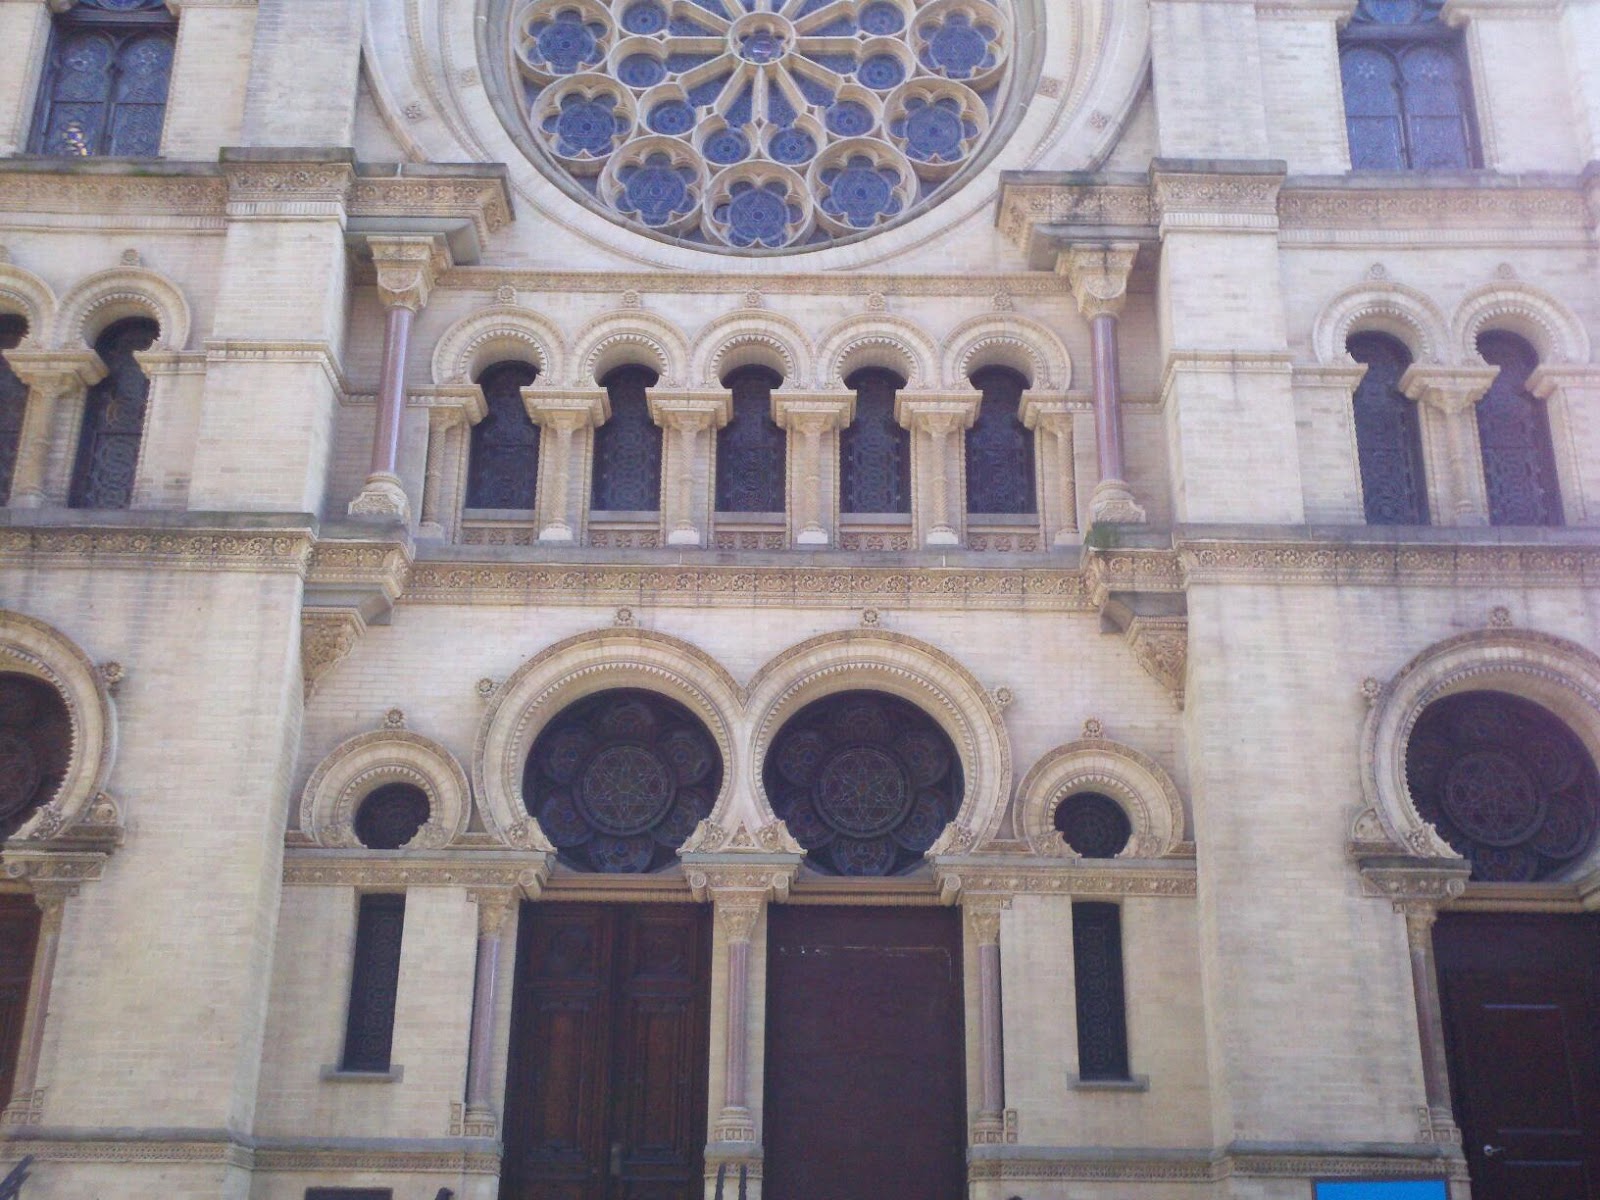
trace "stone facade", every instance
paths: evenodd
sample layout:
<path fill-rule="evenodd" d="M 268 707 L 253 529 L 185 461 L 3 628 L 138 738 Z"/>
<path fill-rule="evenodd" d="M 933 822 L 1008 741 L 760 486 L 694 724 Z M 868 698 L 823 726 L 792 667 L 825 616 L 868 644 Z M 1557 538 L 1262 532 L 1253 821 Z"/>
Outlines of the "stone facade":
<path fill-rule="evenodd" d="M 0 0 L 0 296 L 29 332 L 5 357 L 30 392 L 13 496 L 0 514 L 0 668 L 50 680 L 74 715 L 74 766 L 54 800 L 3 848 L 5 887 L 36 896 L 47 930 L 2 1160 L 35 1155 L 27 1199 L 289 1200 L 313 1186 L 392 1187 L 396 1197 L 495 1197 L 519 900 L 690 899 L 715 905 L 707 1162 L 761 1163 L 766 904 L 952 904 L 964 907 L 971 1198 L 1305 1197 L 1312 1177 L 1448 1176 L 1455 1200 L 1471 1191 L 1446 1095 L 1429 1086 L 1412 949 L 1438 905 L 1582 911 L 1600 902 L 1594 863 L 1510 901 L 1473 883 L 1407 798 L 1403 736 L 1427 699 L 1468 679 L 1544 703 L 1600 754 L 1600 240 L 1600 6 L 1578 0 L 1447 0 L 1444 19 L 1464 30 L 1483 168 L 1453 173 L 1351 173 L 1336 46 L 1352 0 L 1017 0 L 1016 116 L 994 150 L 944 201 L 881 233 L 780 256 L 719 255 L 615 225 L 546 176 L 512 136 L 472 0 L 169 0 L 179 30 L 159 161 L 27 156 L 56 0 Z M 608 686 L 660 691 L 704 721 L 725 763 L 716 806 L 668 872 L 620 881 L 570 871 L 521 804 L 522 765 L 540 729 L 568 703 Z M 887 690 L 932 714 L 959 752 L 966 787 L 956 816 L 914 874 L 874 882 L 812 873 L 763 790 L 763 754 L 789 714 L 848 688 Z M 1476 349 L 1482 331 L 1514 331 L 1537 351 L 1565 523 L 1555 528 L 1490 527 L 1473 407 L 1494 375 Z M 1432 526 L 1365 525 L 1346 338 L 1385 331 L 1410 348 Z M 138 361 L 152 384 L 129 508 L 110 512 L 66 506 L 97 336 L 133 315 L 160 326 Z M 1103 1090 L 1076 1084 L 1072 899 L 1121 904 L 1131 1069 L 1140 1086 Z M 377 1080 L 338 1072 L 359 895 L 407 892 L 391 1073 Z M 712 491 L 730 371 L 772 368 L 788 463 L 784 514 L 717 514 Z M 665 448 L 659 512 L 590 515 L 594 429 L 611 415 L 602 379 L 621 365 L 646 365 Z M 969 515 L 964 447 L 984 366 L 1019 371 L 1037 466 L 1037 516 Z M 535 503 L 516 512 L 466 504 L 472 429 L 486 417 L 480 371 L 509 359 L 538 368 L 522 397 L 541 434 Z M 852 515 L 840 502 L 839 448 L 863 367 L 901 375 L 895 415 L 912 439 L 910 512 Z M 1053 829 L 1054 805 L 1079 784 L 1115 798 L 1135 830 L 1122 859 L 1080 860 Z M 404 851 L 363 850 L 350 825 L 365 789 L 414 781 L 432 805 L 426 830 Z M 746 1071 L 728 1070 L 729 1022 L 745 1028 Z"/>

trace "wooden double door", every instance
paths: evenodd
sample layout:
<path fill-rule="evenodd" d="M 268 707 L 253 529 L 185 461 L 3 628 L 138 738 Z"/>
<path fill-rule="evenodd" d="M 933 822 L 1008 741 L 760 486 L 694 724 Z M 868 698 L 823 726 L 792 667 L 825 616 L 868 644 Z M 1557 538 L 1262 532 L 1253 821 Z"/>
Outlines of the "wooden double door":
<path fill-rule="evenodd" d="M 696 1200 L 703 1195 L 710 959 L 710 907 L 705 905 L 540 903 L 523 906 L 519 931 L 505 1115 L 501 1200 Z"/>
<path fill-rule="evenodd" d="M 1461 1128 L 1475 1200 L 1600 1200 L 1600 916 L 1443 914 L 1435 925 L 1435 945 L 1455 1117 Z"/>

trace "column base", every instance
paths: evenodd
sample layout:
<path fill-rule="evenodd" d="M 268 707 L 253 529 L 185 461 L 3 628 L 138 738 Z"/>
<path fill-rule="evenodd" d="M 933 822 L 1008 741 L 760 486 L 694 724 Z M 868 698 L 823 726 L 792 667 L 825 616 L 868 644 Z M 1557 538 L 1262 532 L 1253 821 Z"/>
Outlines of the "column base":
<path fill-rule="evenodd" d="M 752 1143 L 757 1139 L 752 1111 L 744 1107 L 726 1107 L 721 1110 L 712 1128 L 710 1140 L 714 1143 Z"/>
<path fill-rule="evenodd" d="M 0 1114 L 0 1127 L 9 1128 L 42 1124 L 42 1110 L 45 1092 L 44 1088 L 38 1088 L 29 1093 L 15 1097 Z"/>
<path fill-rule="evenodd" d="M 494 1138 L 498 1136 L 498 1119 L 492 1107 L 469 1104 L 464 1111 L 461 1127 L 461 1136 L 468 1137 Z"/>
<path fill-rule="evenodd" d="M 539 534 L 538 542 L 546 544 L 552 543 L 563 544 L 572 544 L 575 540 L 575 536 L 571 526 L 559 521 L 548 526 Z"/>
<path fill-rule="evenodd" d="M 1123 480 L 1105 479 L 1096 485 L 1091 500 L 1091 512 L 1094 523 L 1135 524 L 1144 523 L 1147 519 L 1144 509 L 1136 503 L 1132 492 Z"/>
<path fill-rule="evenodd" d="M 925 539 L 925 545 L 934 546 L 955 546 L 960 544 L 958 536 L 954 530 L 947 526 L 937 526 L 928 533 Z"/>
<path fill-rule="evenodd" d="M 368 477 L 361 490 L 348 506 L 348 514 L 353 517 L 391 520 L 403 524 L 410 524 L 409 502 L 398 476 L 377 472 Z"/>
<path fill-rule="evenodd" d="M 974 1118 L 971 1134 L 972 1145 L 994 1145 L 1015 1144 L 1018 1140 L 1016 1109 L 1007 1109 L 1002 1112 L 981 1112 Z"/>
<path fill-rule="evenodd" d="M 42 492 L 32 491 L 13 495 L 9 502 L 9 507 L 21 509 L 38 509 L 46 506 L 48 500 Z"/>
<path fill-rule="evenodd" d="M 703 542 L 700 531 L 693 527 L 682 527 L 674 529 L 668 533 L 666 543 L 670 546 L 701 546 Z"/>
<path fill-rule="evenodd" d="M 1442 1145 L 1462 1145 L 1462 1132 L 1454 1122 L 1452 1113 L 1448 1110 L 1424 1107 L 1421 1112 L 1422 1120 L 1422 1137 L 1424 1141 Z"/>
<path fill-rule="evenodd" d="M 825 546 L 829 544 L 829 538 L 827 532 L 819 527 L 812 527 L 801 530 L 796 537 L 796 545 L 812 545 Z"/>

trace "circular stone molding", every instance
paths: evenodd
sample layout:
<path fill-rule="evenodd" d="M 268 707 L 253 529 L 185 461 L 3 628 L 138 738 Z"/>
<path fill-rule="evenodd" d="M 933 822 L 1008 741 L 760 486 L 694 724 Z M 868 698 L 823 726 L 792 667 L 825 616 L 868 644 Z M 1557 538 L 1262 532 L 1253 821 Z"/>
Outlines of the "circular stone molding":
<path fill-rule="evenodd" d="M 405 849 L 434 849 L 450 845 L 466 831 L 471 811 L 471 795 L 465 770 L 447 749 L 431 739 L 407 731 L 385 729 L 358 735 L 340 744 L 316 767 L 302 794 L 299 816 L 301 831 L 320 846 L 356 848 L 363 846 L 353 827 L 359 804 L 374 791 L 388 784 L 403 783 L 417 787 L 428 797 L 430 816 Z"/>
<path fill-rule="evenodd" d="M 1056 748 L 1034 765 L 1019 785 L 1016 804 L 1021 831 L 1033 854 L 1061 857 L 1075 855 L 1055 826 L 1055 811 L 1066 797 L 1082 792 L 1098 792 L 1119 803 L 1131 821 L 1134 833 L 1119 857 L 1158 858 L 1170 853 L 1183 838 L 1185 819 L 1181 797 L 1169 775 L 1157 763 L 1133 749 L 1110 740 L 1089 737 Z"/>

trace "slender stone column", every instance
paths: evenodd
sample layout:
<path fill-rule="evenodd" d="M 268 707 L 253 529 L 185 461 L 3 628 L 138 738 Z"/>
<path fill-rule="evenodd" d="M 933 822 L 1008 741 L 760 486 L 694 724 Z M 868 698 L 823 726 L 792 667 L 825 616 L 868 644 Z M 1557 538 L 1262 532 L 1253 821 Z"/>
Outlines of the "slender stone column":
<path fill-rule="evenodd" d="M 15 374 L 30 389 L 13 477 L 10 503 L 13 507 L 34 508 L 66 501 L 70 470 L 52 472 L 51 462 L 72 463 L 77 446 L 61 444 L 75 441 L 88 388 L 106 377 L 106 367 L 94 351 L 30 351 L 15 349 L 3 354 Z"/>
<path fill-rule="evenodd" d="M 790 538 L 794 545 L 821 546 L 832 544 L 836 535 L 838 460 L 838 429 L 853 417 L 854 393 L 842 395 L 773 395 L 773 410 L 776 423 L 789 433 L 788 462 L 790 509 Z"/>
<path fill-rule="evenodd" d="M 1431 902 L 1400 902 L 1395 905 L 1405 916 L 1429 1124 L 1435 1142 L 1459 1143 L 1461 1136 L 1453 1118 L 1442 1016 L 1432 935 L 1437 910 Z"/>
<path fill-rule="evenodd" d="M 1398 383 L 1405 396 L 1420 402 L 1425 464 L 1429 480 L 1430 505 L 1436 523 L 1472 526 L 1489 524 L 1487 492 L 1478 438 L 1475 407 L 1499 373 L 1496 367 L 1444 367 L 1417 363 L 1408 368 Z"/>
<path fill-rule="evenodd" d="M 443 537 L 445 533 L 440 515 L 440 496 L 448 443 L 454 430 L 464 423 L 460 411 L 453 409 L 435 409 L 430 411 L 422 498 L 418 533 L 423 536 Z"/>
<path fill-rule="evenodd" d="M 980 398 L 922 397 L 902 393 L 896 397 L 896 418 L 902 426 L 913 431 L 914 522 L 921 544 L 929 546 L 960 545 L 965 526 L 962 449 L 958 435 L 973 424 Z"/>
<path fill-rule="evenodd" d="M 1100 477 L 1090 503 L 1094 522 L 1141 523 L 1146 519 L 1125 479 L 1125 458 L 1123 449 L 1117 320 L 1126 298 L 1126 282 L 1138 249 L 1132 242 L 1097 245 L 1073 245 L 1064 250 L 1058 258 L 1058 272 L 1066 276 L 1083 317 L 1090 322 L 1091 336 L 1097 458 Z"/>
<path fill-rule="evenodd" d="M 610 418 L 609 400 L 603 389 L 554 394 L 540 391 L 537 383 L 521 390 L 530 419 L 541 428 L 538 471 L 537 523 L 540 543 L 573 543 L 580 540 L 587 525 L 589 460 L 593 442 L 593 427 Z"/>
<path fill-rule="evenodd" d="M 962 903 L 976 944 L 979 979 L 980 1104 L 972 1135 L 974 1144 L 999 1143 L 1005 1141 L 1005 1108 L 1003 1066 L 1003 1036 L 999 940 L 1001 913 L 1007 902 L 997 897 L 978 897 Z"/>
<path fill-rule="evenodd" d="M 703 546 L 709 544 L 712 501 L 711 438 L 714 431 L 725 425 L 731 416 L 731 398 L 726 394 L 710 396 L 649 393 L 651 418 L 664 430 L 661 507 L 663 536 L 667 545 Z"/>
<path fill-rule="evenodd" d="M 1044 490 L 1044 534 L 1057 546 L 1073 545 L 1078 541 L 1078 520 L 1075 466 L 1074 413 L 1065 401 L 1038 401 L 1025 392 L 1021 409 L 1021 416 L 1025 426 L 1042 434 L 1041 458 L 1046 486 Z"/>
<path fill-rule="evenodd" d="M 714 899 L 716 916 L 727 938 L 726 1028 L 723 1107 L 715 1123 L 712 1141 L 754 1143 L 756 1131 L 748 1100 L 749 1023 L 749 966 L 752 935 L 757 921 L 761 918 L 765 901 L 759 894 L 734 893 L 730 895 L 716 895 Z"/>
<path fill-rule="evenodd" d="M 406 400 L 405 365 L 414 317 L 425 305 L 439 272 L 450 265 L 448 253 L 441 241 L 429 236 L 395 236 L 369 239 L 377 275 L 377 290 L 387 313 L 380 383 L 367 481 L 349 506 L 349 514 L 410 523 L 410 506 L 398 473 L 401 447 L 401 425 Z"/>
<path fill-rule="evenodd" d="M 488 889 L 472 893 L 478 912 L 476 976 L 472 1010 L 464 1130 L 470 1136 L 494 1136 L 498 1125 L 492 1095 L 492 1058 L 495 1042 L 495 1018 L 499 962 L 502 938 L 512 906 L 513 893 L 505 889 Z"/>
<path fill-rule="evenodd" d="M 12 1099 L 0 1117 L 0 1127 L 39 1124 L 42 1094 L 38 1086 L 38 1077 L 44 1034 L 66 900 L 76 892 L 75 888 L 51 888 L 34 892 L 34 899 L 42 914 L 39 939 L 31 977 L 20 1050 L 14 1078 Z"/>

